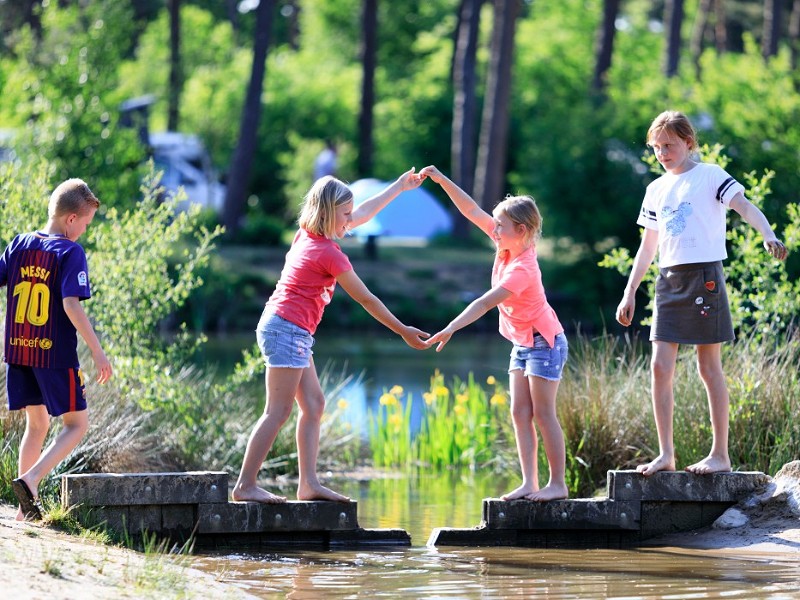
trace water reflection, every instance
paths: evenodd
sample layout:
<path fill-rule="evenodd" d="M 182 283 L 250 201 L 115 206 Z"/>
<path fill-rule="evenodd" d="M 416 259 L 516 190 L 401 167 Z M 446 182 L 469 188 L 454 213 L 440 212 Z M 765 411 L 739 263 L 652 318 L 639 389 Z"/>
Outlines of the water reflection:
<path fill-rule="evenodd" d="M 667 550 L 616 550 L 574 551 L 509 548 L 450 549 L 442 550 L 413 548 L 403 551 L 290 552 L 249 556 L 239 555 L 215 559 L 226 561 L 225 575 L 220 579 L 258 597 L 317 600 L 323 598 L 605 598 L 617 599 L 650 598 L 796 598 L 799 591 L 797 565 L 747 560 L 689 556 Z"/>
<path fill-rule="evenodd" d="M 268 553 L 197 557 L 196 566 L 217 574 L 217 578 L 257 597 L 305 599 L 334 598 L 615 598 L 800 598 L 800 556 L 790 554 L 755 560 L 716 556 L 700 551 L 659 548 L 632 550 L 564 550 L 509 548 L 428 548 L 423 545 L 434 526 L 470 527 L 479 524 L 482 498 L 495 497 L 511 483 L 488 474 L 438 475 L 418 473 L 408 477 L 338 481 L 335 485 L 358 500 L 359 525 L 366 528 L 404 528 L 412 535 L 413 548 L 375 550 L 299 551 L 293 548 Z"/>

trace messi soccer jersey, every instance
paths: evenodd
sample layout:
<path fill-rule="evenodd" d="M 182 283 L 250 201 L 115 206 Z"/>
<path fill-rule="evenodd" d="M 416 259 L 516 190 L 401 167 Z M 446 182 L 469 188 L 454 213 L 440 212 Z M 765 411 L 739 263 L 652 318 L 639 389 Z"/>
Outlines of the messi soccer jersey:
<path fill-rule="evenodd" d="M 77 297 L 82 300 L 90 297 L 87 262 L 83 247 L 61 235 L 51 235 L 35 232 L 17 235 L 0 258 L 0 286 L 7 285 L 7 308 L 5 332 L 5 362 L 41 368 L 73 368 L 79 365 L 77 353 L 77 332 L 63 308 L 63 297 Z"/>

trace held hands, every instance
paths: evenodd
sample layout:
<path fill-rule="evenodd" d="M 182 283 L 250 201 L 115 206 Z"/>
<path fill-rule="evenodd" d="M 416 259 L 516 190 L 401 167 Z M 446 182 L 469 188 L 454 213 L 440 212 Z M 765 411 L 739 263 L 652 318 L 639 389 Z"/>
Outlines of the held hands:
<path fill-rule="evenodd" d="M 413 166 L 410 170 L 402 174 L 395 182 L 399 184 L 401 191 L 407 191 L 419 187 L 425 178 L 421 173 L 417 174 Z"/>
<path fill-rule="evenodd" d="M 400 334 L 403 340 L 411 347 L 418 350 L 423 350 L 428 348 L 429 346 L 425 340 L 431 334 L 410 326 L 406 326 L 403 332 Z"/>
<path fill-rule="evenodd" d="M 428 339 L 425 343 L 425 347 L 428 348 L 437 343 L 436 352 L 440 352 L 449 341 L 454 333 L 455 332 L 448 329 L 450 328 L 446 328 L 441 331 L 435 334 Z"/>
<path fill-rule="evenodd" d="M 438 184 L 442 183 L 444 177 L 437 167 L 431 165 L 426 167 L 425 167 L 420 171 L 419 175 L 422 179 L 429 178 L 433 181 Z"/>
<path fill-rule="evenodd" d="M 782 261 L 786 259 L 788 255 L 788 250 L 781 240 L 776 238 L 769 240 L 764 239 L 763 245 L 768 254 L 774 258 Z"/>

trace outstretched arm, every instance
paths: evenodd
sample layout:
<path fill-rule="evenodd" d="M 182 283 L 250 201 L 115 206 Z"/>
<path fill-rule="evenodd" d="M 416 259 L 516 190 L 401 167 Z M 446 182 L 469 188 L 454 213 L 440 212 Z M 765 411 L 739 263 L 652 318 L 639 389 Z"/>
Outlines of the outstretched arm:
<path fill-rule="evenodd" d="M 633 262 L 632 270 L 621 301 L 618 306 L 616 313 L 616 318 L 619 323 L 627 327 L 631 324 L 635 307 L 635 293 L 655 257 L 658 247 L 658 231 L 653 229 L 645 229 L 639 248 Z"/>
<path fill-rule="evenodd" d="M 97 371 L 97 381 L 102 384 L 109 380 L 112 375 L 112 367 L 102 348 L 89 320 L 84 311 L 78 298 L 76 297 L 65 297 L 63 300 L 64 309 L 68 317 L 90 349 Z"/>
<path fill-rule="evenodd" d="M 449 323 L 445 328 L 428 339 L 425 345 L 429 347 L 434 344 L 438 344 L 436 348 L 437 352 L 441 351 L 455 332 L 463 328 L 477 320 L 487 312 L 511 296 L 512 292 L 502 287 L 498 286 L 488 291 L 482 296 L 474 301 L 464 309 L 464 311 Z"/>
<path fill-rule="evenodd" d="M 451 180 L 440 172 L 435 166 L 431 165 L 424 168 L 419 172 L 422 178 L 429 177 L 435 182 L 439 184 L 448 195 L 459 211 L 469 220 L 490 237 L 493 237 L 494 223 L 492 216 L 485 211 L 463 190 Z"/>
<path fill-rule="evenodd" d="M 780 260 L 785 260 L 788 255 L 788 251 L 784 244 L 777 237 L 762 211 L 743 196 L 740 191 L 731 201 L 730 205 L 742 218 L 762 235 L 764 247 L 770 255 Z"/>
<path fill-rule="evenodd" d="M 416 174 L 414 167 L 403 174 L 396 180 L 379 193 L 372 197 L 366 200 L 353 210 L 352 217 L 352 229 L 370 220 L 391 201 L 404 191 L 416 188 L 422 183 L 423 179 L 420 174 Z"/>
<path fill-rule="evenodd" d="M 423 340 L 431 335 L 416 328 L 404 324 L 398 319 L 389 310 L 366 286 L 353 269 L 340 274 L 336 279 L 340 286 L 373 317 L 396 334 L 400 335 L 407 344 L 413 348 L 421 350 L 428 347 Z"/>

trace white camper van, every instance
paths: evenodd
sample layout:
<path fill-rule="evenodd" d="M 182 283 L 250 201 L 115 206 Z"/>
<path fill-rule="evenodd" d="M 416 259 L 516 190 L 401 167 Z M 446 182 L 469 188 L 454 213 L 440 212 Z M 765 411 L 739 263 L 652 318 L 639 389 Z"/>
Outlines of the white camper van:
<path fill-rule="evenodd" d="M 186 208 L 188 203 L 192 203 L 221 212 L 224 205 L 226 190 L 224 185 L 220 183 L 211 163 L 209 156 L 204 146 L 197 136 L 175 132 L 150 133 L 149 140 L 156 168 L 163 171 L 162 184 L 167 190 L 173 192 L 182 186 L 186 192 L 187 200 L 177 208 Z"/>
<path fill-rule="evenodd" d="M 120 126 L 136 129 L 141 142 L 150 152 L 157 169 L 164 172 L 161 183 L 168 193 L 174 193 L 182 186 L 187 196 L 187 200 L 178 205 L 178 209 L 187 209 L 189 204 L 197 204 L 220 213 L 223 209 L 226 192 L 225 186 L 221 184 L 202 141 L 197 136 L 172 131 L 153 133 L 149 131 L 149 110 L 156 99 L 151 94 L 126 100 L 120 106 Z"/>

